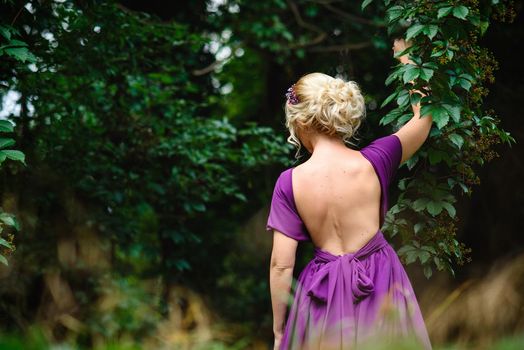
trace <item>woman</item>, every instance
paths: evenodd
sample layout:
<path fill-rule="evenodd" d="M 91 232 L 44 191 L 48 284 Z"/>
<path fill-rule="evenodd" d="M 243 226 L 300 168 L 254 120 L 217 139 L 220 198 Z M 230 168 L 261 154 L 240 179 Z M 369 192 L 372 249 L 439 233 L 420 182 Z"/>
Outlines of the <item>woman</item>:
<path fill-rule="evenodd" d="M 320 73 L 312 73 L 304 76 L 287 91 L 286 124 L 290 132 L 288 142 L 307 149 L 312 156 L 305 162 L 282 172 L 276 181 L 266 229 L 273 231 L 273 245 L 270 268 L 270 286 L 274 321 L 275 349 L 352 349 L 370 339 L 398 339 L 404 336 L 413 338 L 421 343 L 421 348 L 432 349 L 421 313 L 409 279 L 396 253 L 380 232 L 388 206 L 388 189 L 398 167 L 412 156 L 426 140 L 432 124 L 431 115 L 420 117 L 420 104 L 412 105 L 414 117 L 395 133 L 378 138 L 359 151 L 348 148 L 346 144 L 359 127 L 365 115 L 364 100 L 357 84 L 353 81 L 345 82 Z M 314 245 L 314 257 L 300 273 L 286 321 L 286 314 L 294 267 L 296 249 L 299 241 L 311 241 Z M 393 52 L 399 52 L 407 48 L 404 40 L 395 40 Z M 412 63 L 406 55 L 398 59 L 403 63 Z"/>

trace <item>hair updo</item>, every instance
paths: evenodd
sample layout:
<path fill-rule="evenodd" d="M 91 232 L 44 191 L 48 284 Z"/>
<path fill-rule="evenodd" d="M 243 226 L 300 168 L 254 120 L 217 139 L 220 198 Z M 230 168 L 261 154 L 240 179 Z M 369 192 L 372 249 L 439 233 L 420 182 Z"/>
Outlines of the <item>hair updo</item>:
<path fill-rule="evenodd" d="M 310 73 L 300 78 L 294 86 L 294 90 L 299 102 L 295 104 L 285 103 L 286 126 L 291 134 L 286 140 L 297 148 L 297 158 L 302 144 L 297 136 L 297 130 L 311 130 L 328 135 L 338 135 L 346 144 L 353 137 L 365 115 L 365 102 L 358 85 L 353 81 L 347 81 L 321 73 Z"/>

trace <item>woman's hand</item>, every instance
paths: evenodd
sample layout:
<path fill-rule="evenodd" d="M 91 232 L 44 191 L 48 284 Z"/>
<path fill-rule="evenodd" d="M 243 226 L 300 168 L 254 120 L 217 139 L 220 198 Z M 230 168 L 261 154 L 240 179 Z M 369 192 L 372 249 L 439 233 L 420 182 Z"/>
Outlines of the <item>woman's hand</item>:
<path fill-rule="evenodd" d="M 406 41 L 402 38 L 398 38 L 394 40 L 394 42 L 392 48 L 394 55 L 399 52 L 401 52 L 411 46 L 411 42 L 406 43 Z M 397 59 L 402 63 L 405 64 L 409 63 L 414 64 L 414 62 L 409 59 L 408 54 L 398 57 L 394 57 Z"/>
<path fill-rule="evenodd" d="M 396 52 L 400 52 L 404 50 L 412 44 L 407 45 L 406 47 L 406 43 L 403 38 L 399 38 L 401 39 L 395 39 L 395 41 L 393 46 L 393 50 L 396 54 Z M 422 88 L 426 91 L 425 92 L 421 92 L 423 91 L 417 89 L 413 89 L 409 90 L 410 95 L 414 93 L 420 94 L 422 98 L 423 97 L 427 96 L 427 92 L 431 89 L 427 86 L 426 86 Z M 411 60 L 409 59 L 407 54 L 404 55 L 398 58 L 401 62 L 405 64 L 409 63 L 412 64 L 416 64 Z M 415 104 L 417 105 L 412 105 L 416 114 L 420 109 L 420 103 Z M 414 84 L 414 81 L 410 81 L 411 84 Z"/>

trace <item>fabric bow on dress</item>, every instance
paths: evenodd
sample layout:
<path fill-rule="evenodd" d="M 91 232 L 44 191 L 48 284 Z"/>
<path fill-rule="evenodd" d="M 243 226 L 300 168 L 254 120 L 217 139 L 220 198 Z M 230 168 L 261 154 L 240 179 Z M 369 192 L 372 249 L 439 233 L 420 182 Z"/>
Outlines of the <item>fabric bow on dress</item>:
<path fill-rule="evenodd" d="M 364 266 L 361 260 L 370 254 L 383 248 L 387 243 L 381 232 L 378 232 L 366 245 L 356 252 L 339 255 L 334 255 L 315 247 L 315 261 L 319 266 L 317 270 L 312 270 L 313 274 L 310 286 L 306 291 L 307 295 L 320 302 L 326 303 L 328 299 L 328 293 L 332 294 L 335 288 L 342 288 L 347 291 L 351 290 L 354 299 L 353 302 L 355 305 L 374 291 L 374 285 L 369 273 Z"/>

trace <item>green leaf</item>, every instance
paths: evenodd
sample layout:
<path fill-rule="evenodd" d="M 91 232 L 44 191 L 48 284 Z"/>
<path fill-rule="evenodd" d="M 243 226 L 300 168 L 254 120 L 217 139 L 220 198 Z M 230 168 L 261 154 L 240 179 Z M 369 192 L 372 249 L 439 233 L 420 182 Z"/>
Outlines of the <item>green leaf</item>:
<path fill-rule="evenodd" d="M 417 93 L 415 93 L 410 95 L 410 102 L 411 104 L 415 104 L 415 105 L 419 103 L 421 99 L 421 95 Z"/>
<path fill-rule="evenodd" d="M 413 228 L 414 228 L 414 233 L 417 234 L 421 231 L 420 230 L 424 227 L 424 223 L 422 223 L 418 222 L 420 223 L 416 223 Z"/>
<path fill-rule="evenodd" d="M 484 35 L 487 30 L 489 26 L 489 21 L 482 21 L 481 20 L 480 25 L 481 36 Z"/>
<path fill-rule="evenodd" d="M 387 10 L 387 14 L 388 22 L 390 23 L 400 18 L 403 14 L 404 8 L 400 6 L 396 5 L 391 7 Z"/>
<path fill-rule="evenodd" d="M 447 211 L 450 217 L 453 218 L 454 218 L 456 214 L 456 210 L 454 206 L 450 203 L 446 202 L 443 202 L 443 206 Z"/>
<path fill-rule="evenodd" d="M 234 196 L 244 202 L 247 202 L 247 199 L 245 195 L 241 193 L 237 192 L 236 193 L 235 191 Z"/>
<path fill-rule="evenodd" d="M 429 81 L 433 75 L 434 71 L 431 69 L 425 68 L 421 68 L 420 73 L 420 78 L 428 82 L 430 82 Z"/>
<path fill-rule="evenodd" d="M 461 149 L 462 145 L 463 145 L 464 141 L 463 137 L 455 133 L 453 133 L 449 135 L 449 139 L 453 142 L 452 143 L 456 145 L 458 149 Z"/>
<path fill-rule="evenodd" d="M 432 246 L 424 246 L 423 248 L 425 249 L 432 254 L 437 254 L 437 253 L 434 247 Z"/>
<path fill-rule="evenodd" d="M 200 212 L 204 212 L 206 211 L 206 207 L 204 203 L 194 203 L 193 206 L 194 210 Z"/>
<path fill-rule="evenodd" d="M 23 152 L 16 150 L 0 150 L 0 154 L 4 154 L 7 158 L 18 161 L 20 161 L 25 164 L 25 156 Z"/>
<path fill-rule="evenodd" d="M 459 84 L 459 85 L 467 91 L 469 91 L 472 85 L 469 80 L 464 79 L 460 79 Z"/>
<path fill-rule="evenodd" d="M 423 270 L 425 276 L 428 280 L 431 277 L 432 273 L 432 268 L 430 266 L 426 265 Z"/>
<path fill-rule="evenodd" d="M 471 23 L 475 26 L 479 27 L 481 22 L 480 20 L 480 16 L 478 15 L 470 15 L 468 19 L 470 23 Z"/>
<path fill-rule="evenodd" d="M 447 111 L 442 107 L 438 106 L 438 107 L 433 108 L 431 115 L 432 115 L 433 120 L 436 124 L 438 128 L 438 129 L 442 129 L 445 125 L 446 126 L 449 121 L 449 115 Z"/>
<path fill-rule="evenodd" d="M 13 145 L 15 144 L 15 140 L 11 138 L 0 138 L 0 148 L 8 147 Z"/>
<path fill-rule="evenodd" d="M 412 38 L 417 36 L 419 34 L 425 29 L 426 25 L 420 24 L 415 24 L 408 28 L 406 32 L 406 40 L 408 40 Z"/>
<path fill-rule="evenodd" d="M 406 252 L 406 264 L 410 264 L 416 261 L 417 255 L 418 255 L 416 251 L 414 250 Z"/>
<path fill-rule="evenodd" d="M 421 116 L 425 116 L 431 114 L 433 109 L 435 108 L 435 105 L 433 104 L 424 104 L 423 106 L 422 104 L 421 110 L 420 112 Z"/>
<path fill-rule="evenodd" d="M 3 47 L 27 47 L 28 45 L 28 44 L 22 41 L 18 40 L 11 40 L 8 44 Z"/>
<path fill-rule="evenodd" d="M 466 73 L 463 73 L 458 76 L 471 82 L 473 82 L 475 80 L 471 75 Z"/>
<path fill-rule="evenodd" d="M 417 67 L 413 65 L 409 65 L 407 69 L 405 71 L 403 75 L 403 82 L 406 83 L 407 83 L 415 79 L 419 76 L 420 72 L 420 71 Z"/>
<path fill-rule="evenodd" d="M 400 114 L 400 111 L 396 109 L 390 112 L 380 119 L 382 120 L 379 121 L 379 125 L 386 125 L 390 123 L 396 119 Z"/>
<path fill-rule="evenodd" d="M 8 266 L 8 262 L 6 258 L 1 254 L 0 255 L 0 262 L 1 262 L 7 266 Z"/>
<path fill-rule="evenodd" d="M 410 245 L 405 245 L 398 249 L 397 254 L 399 255 L 403 255 L 407 253 L 409 251 L 414 250 L 414 247 Z"/>
<path fill-rule="evenodd" d="M 386 87 L 387 86 L 391 84 L 394 80 L 398 79 L 399 75 L 399 70 L 394 70 L 387 78 L 385 82 Z"/>
<path fill-rule="evenodd" d="M 439 19 L 448 15 L 453 9 L 453 7 L 451 6 L 445 6 L 447 7 L 443 7 L 438 10 L 437 18 Z"/>
<path fill-rule="evenodd" d="M 11 132 L 14 130 L 14 126 L 10 121 L 6 120 L 0 120 L 0 132 Z"/>
<path fill-rule="evenodd" d="M 361 10 L 363 10 L 374 0 L 364 0 L 361 5 Z"/>
<path fill-rule="evenodd" d="M 424 28 L 423 32 L 428 36 L 430 40 L 437 34 L 439 27 L 436 25 L 435 25 L 431 24 L 433 25 L 428 25 Z"/>
<path fill-rule="evenodd" d="M 6 225 L 14 227 L 17 227 L 17 223 L 13 216 L 6 213 L 2 213 L 1 215 L 0 213 L 0 220 Z"/>
<path fill-rule="evenodd" d="M 419 258 L 422 264 L 426 263 L 429 259 L 430 257 L 430 253 L 428 251 L 422 250 L 419 254 Z"/>
<path fill-rule="evenodd" d="M 13 246 L 8 242 L 4 239 L 0 237 L 0 245 L 1 245 L 9 249 L 13 249 Z"/>
<path fill-rule="evenodd" d="M 415 115 L 411 112 L 409 113 L 403 114 L 402 116 L 398 118 L 397 123 L 400 125 L 402 125 L 414 116 Z"/>
<path fill-rule="evenodd" d="M 441 49 L 439 50 L 438 48 L 434 47 L 432 51 L 432 55 L 431 53 L 430 57 L 439 57 L 443 55 L 446 51 L 446 49 Z"/>
<path fill-rule="evenodd" d="M 460 5 L 453 8 L 453 16 L 460 19 L 465 19 L 469 11 L 467 7 L 462 5 Z"/>
<path fill-rule="evenodd" d="M 187 270 L 191 269 L 191 265 L 190 264 L 187 260 L 183 259 L 179 259 L 175 261 L 175 264 L 178 270 L 180 271 Z"/>
<path fill-rule="evenodd" d="M 6 40 L 10 40 L 11 38 L 11 31 L 10 33 L 9 28 L 4 26 L 0 25 L 0 35 L 2 35 Z"/>
<path fill-rule="evenodd" d="M 394 93 L 388 96 L 381 105 L 380 108 L 382 108 L 392 101 L 398 94 L 399 93 L 395 92 Z"/>
<path fill-rule="evenodd" d="M 433 201 L 429 201 L 426 206 L 427 210 L 431 215 L 435 216 L 439 214 L 442 211 L 443 207 L 443 202 L 441 201 L 437 202 Z"/>
<path fill-rule="evenodd" d="M 455 122 L 455 123 L 459 123 L 460 121 L 461 109 L 459 106 L 455 106 L 447 104 L 443 104 L 442 106 L 447 112 Z"/>
<path fill-rule="evenodd" d="M 429 199 L 425 198 L 420 198 L 414 201 L 412 206 L 413 210 L 417 211 L 417 212 L 421 211 L 425 209 L 427 204 L 429 201 Z"/>
<path fill-rule="evenodd" d="M 24 62 L 28 61 L 29 62 L 35 62 L 36 60 L 35 58 L 29 51 L 26 47 L 15 47 L 13 48 L 9 48 L 5 49 L 5 53 L 19 61 Z"/>
<path fill-rule="evenodd" d="M 438 270 L 442 270 L 444 267 L 441 261 L 438 257 L 435 256 L 433 260 L 438 269 Z"/>
<path fill-rule="evenodd" d="M 401 51 L 395 52 L 393 56 L 394 58 L 398 58 L 405 55 L 409 53 L 418 47 L 414 46 L 411 46 Z"/>
<path fill-rule="evenodd" d="M 412 170 L 417 163 L 418 163 L 419 157 L 418 155 L 415 155 L 413 156 L 407 160 L 406 164 L 409 170 Z"/>
<path fill-rule="evenodd" d="M 402 90 L 399 94 L 397 99 L 396 101 L 400 108 L 401 107 L 405 105 L 409 102 L 410 96 L 408 91 L 406 90 Z"/>
<path fill-rule="evenodd" d="M 435 70 L 439 68 L 439 66 L 434 62 L 427 62 L 423 64 L 422 63 L 422 67 L 427 68 L 431 68 L 429 69 Z"/>

